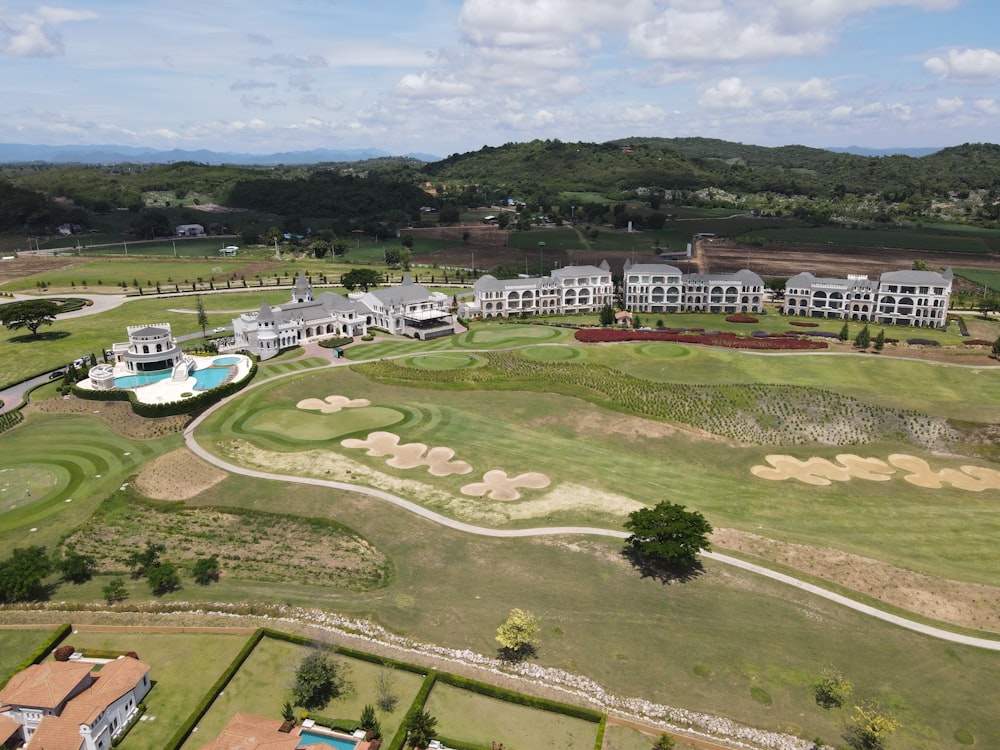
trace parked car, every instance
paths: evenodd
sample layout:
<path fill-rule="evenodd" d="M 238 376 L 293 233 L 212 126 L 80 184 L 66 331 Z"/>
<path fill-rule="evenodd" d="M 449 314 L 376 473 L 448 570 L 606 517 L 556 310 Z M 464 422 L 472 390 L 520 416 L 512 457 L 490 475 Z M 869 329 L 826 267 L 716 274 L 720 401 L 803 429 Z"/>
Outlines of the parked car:
<path fill-rule="evenodd" d="M 60 378 L 65 376 L 65 371 L 61 370 L 57 370 L 49 373 L 49 380 L 53 379 Z"/>
<path fill-rule="evenodd" d="M 224 327 L 217 327 L 213 329 L 213 333 L 218 333 L 223 332 L 227 329 Z"/>

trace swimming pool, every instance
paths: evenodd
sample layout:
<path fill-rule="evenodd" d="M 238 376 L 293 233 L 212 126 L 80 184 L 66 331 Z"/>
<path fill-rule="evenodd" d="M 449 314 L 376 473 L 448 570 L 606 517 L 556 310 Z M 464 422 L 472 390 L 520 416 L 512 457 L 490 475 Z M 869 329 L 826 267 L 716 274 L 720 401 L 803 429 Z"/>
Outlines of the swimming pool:
<path fill-rule="evenodd" d="M 241 358 L 237 356 L 230 356 L 228 357 L 224 357 L 218 358 L 213 361 L 213 366 L 222 366 L 222 367 L 234 365 L 238 363 Z"/>
<path fill-rule="evenodd" d="M 341 750 L 354 750 L 358 743 L 357 740 L 332 736 L 318 733 L 303 729 L 300 734 L 299 747 L 332 747 Z"/>
<path fill-rule="evenodd" d="M 138 374 L 119 377 L 114 379 L 114 384 L 116 388 L 124 388 L 122 389 L 134 388 L 167 379 L 171 376 L 172 370 L 163 370 L 139 373 Z"/>
<path fill-rule="evenodd" d="M 223 383 L 230 371 L 230 367 L 211 367 L 197 370 L 192 373 L 196 381 L 194 388 L 196 390 L 208 390 L 217 386 Z"/>

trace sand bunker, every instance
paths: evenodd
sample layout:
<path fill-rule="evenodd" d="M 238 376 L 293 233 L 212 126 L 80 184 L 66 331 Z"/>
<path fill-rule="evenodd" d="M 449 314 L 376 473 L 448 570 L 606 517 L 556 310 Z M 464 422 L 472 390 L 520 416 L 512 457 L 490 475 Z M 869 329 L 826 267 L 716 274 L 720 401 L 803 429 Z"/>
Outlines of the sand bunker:
<path fill-rule="evenodd" d="M 535 472 L 524 473 L 510 478 L 504 470 L 495 470 L 486 471 L 481 482 L 467 484 L 460 489 L 462 493 L 470 496 L 481 497 L 485 495 L 491 499 L 498 500 L 518 500 L 521 496 L 518 488 L 540 489 L 548 486 L 551 480 L 548 476 Z"/>
<path fill-rule="evenodd" d="M 296 404 L 297 408 L 304 410 L 317 410 L 325 414 L 338 412 L 344 408 L 357 408 L 369 406 L 371 402 L 367 399 L 350 399 L 344 396 L 338 395 L 329 395 L 325 399 L 311 398 L 302 400 Z"/>
<path fill-rule="evenodd" d="M 968 491 L 980 492 L 989 489 L 1000 489 L 1000 471 L 978 466 L 962 466 L 959 470 L 946 468 L 936 472 L 922 459 L 906 454 L 893 454 L 888 457 L 888 463 L 876 458 L 866 458 L 851 454 L 838 454 L 835 462 L 824 458 L 812 457 L 804 461 L 788 455 L 773 454 L 765 457 L 769 465 L 756 465 L 750 468 L 751 473 L 760 478 L 775 481 L 794 479 L 815 486 L 829 485 L 834 481 L 847 481 L 851 479 L 859 479 L 871 481 L 887 481 L 900 470 L 905 473 L 902 478 L 911 484 L 930 489 L 939 489 L 946 485 Z"/>
<path fill-rule="evenodd" d="M 399 444 L 400 437 L 393 433 L 377 431 L 370 434 L 366 440 L 350 439 L 341 440 L 341 445 L 347 448 L 365 448 L 370 456 L 392 456 L 386 463 L 395 468 L 406 469 L 427 465 L 429 473 L 436 476 L 447 476 L 453 474 L 466 474 L 472 471 L 471 465 L 462 460 L 452 461 L 456 451 L 446 447 L 436 447 L 428 449 L 426 445 L 421 443 Z"/>

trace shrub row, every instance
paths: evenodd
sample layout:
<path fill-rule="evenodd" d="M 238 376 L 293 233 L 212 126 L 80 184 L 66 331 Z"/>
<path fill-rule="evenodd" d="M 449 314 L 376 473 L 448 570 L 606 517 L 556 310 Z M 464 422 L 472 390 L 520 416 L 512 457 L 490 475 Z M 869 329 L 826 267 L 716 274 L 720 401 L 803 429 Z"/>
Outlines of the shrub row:
<path fill-rule="evenodd" d="M 333 718 L 316 715 L 310 713 L 308 717 L 315 721 L 317 725 L 334 730 L 350 734 L 360 727 L 360 721 L 353 719 Z"/>
<path fill-rule="evenodd" d="M 319 347 L 331 349 L 346 346 L 353 343 L 353 337 L 345 337 L 341 338 L 325 339 L 319 342 Z"/>
<path fill-rule="evenodd" d="M 981 339 L 971 339 L 961 342 L 967 346 L 992 346 L 993 342 Z"/>
<path fill-rule="evenodd" d="M 178 750 L 185 742 L 197 724 L 207 712 L 217 697 L 224 689 L 264 636 L 264 629 L 257 629 L 244 646 L 216 681 L 189 716 L 180 726 L 168 742 L 165 750 Z"/>
<path fill-rule="evenodd" d="M 3 432 L 16 426 L 22 422 L 24 418 L 22 412 L 19 410 L 13 410 L 0 415 L 0 432 Z"/>
<path fill-rule="evenodd" d="M 800 327 L 805 327 L 812 328 L 819 327 L 819 324 L 814 322 L 800 321 L 790 321 L 789 324 L 793 326 Z"/>
<path fill-rule="evenodd" d="M 680 343 L 708 345 L 736 349 L 761 350 L 815 350 L 829 348 L 826 342 L 811 341 L 780 336 L 764 338 L 744 337 L 729 333 L 709 332 L 698 335 L 666 332 L 588 329 L 576 331 L 574 335 L 577 340 L 586 343 L 634 341 L 660 341 Z"/>
<path fill-rule="evenodd" d="M 919 338 L 911 338 L 907 339 L 907 343 L 911 345 L 921 345 L 925 346 L 936 347 L 940 346 L 940 342 L 935 340 Z"/>
<path fill-rule="evenodd" d="M 48 654 L 54 650 L 66 637 L 72 633 L 72 628 L 71 624 L 64 624 L 58 628 L 34 651 L 12 671 L 11 676 L 33 665 L 42 662 Z M 0 681 L 0 689 L 4 686 L 8 680 Z"/>
<path fill-rule="evenodd" d="M 422 711 L 430 692 L 433 687 L 438 676 L 434 670 L 428 670 L 426 677 L 411 705 L 404 717 L 396 733 L 387 747 L 387 750 L 402 750 L 407 736 L 407 728 L 413 716 Z"/>
<path fill-rule="evenodd" d="M 438 673 L 437 680 L 443 683 L 489 697 L 537 709 L 561 714 L 569 717 L 597 723 L 603 718 L 603 714 L 595 710 L 519 693 L 505 688 L 480 682 L 472 679 L 447 673 Z"/>
<path fill-rule="evenodd" d="M 251 382 L 257 373 L 258 362 L 254 360 L 247 375 L 240 380 L 230 382 L 200 393 L 190 398 L 169 402 L 152 404 L 140 402 L 133 391 L 129 390 L 114 389 L 102 391 L 82 388 L 76 385 L 69 386 L 72 394 L 83 399 L 101 401 L 130 401 L 133 412 L 142 417 L 155 418 L 180 415 L 202 410 L 239 391 Z"/>
<path fill-rule="evenodd" d="M 957 325 L 961 336 L 966 337 L 970 335 L 967 325 L 963 317 L 956 315 L 948 315 L 948 322 L 954 321 Z"/>
<path fill-rule="evenodd" d="M 595 744 L 595 750 L 602 750 L 605 737 L 607 717 L 602 715 L 598 728 Z"/>

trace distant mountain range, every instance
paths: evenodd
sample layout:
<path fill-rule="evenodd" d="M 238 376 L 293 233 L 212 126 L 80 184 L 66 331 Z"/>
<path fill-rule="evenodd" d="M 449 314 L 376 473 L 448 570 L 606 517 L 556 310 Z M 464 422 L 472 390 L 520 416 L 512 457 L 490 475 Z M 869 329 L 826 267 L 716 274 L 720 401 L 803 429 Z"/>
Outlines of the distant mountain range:
<path fill-rule="evenodd" d="M 152 148 L 117 145 L 90 145 L 58 146 L 0 143 L 0 163 L 28 163 L 32 162 L 53 163 L 105 164 L 120 163 L 166 164 L 185 161 L 215 165 L 225 164 L 236 165 L 296 165 L 329 162 L 354 162 L 397 156 L 381 149 L 319 149 L 261 154 L 199 150 L 161 150 Z M 875 149 L 853 146 L 843 147 L 826 147 L 826 151 L 873 157 L 896 155 L 920 157 L 939 152 L 941 148 L 897 148 Z M 401 156 L 427 162 L 441 161 L 442 157 L 423 153 L 408 153 Z"/>
<path fill-rule="evenodd" d="M 324 162 L 354 162 L 394 156 L 388 152 L 378 149 L 354 149 L 350 150 L 320 149 L 263 154 L 256 154 L 202 150 L 160 150 L 152 148 L 115 145 L 92 145 L 58 146 L 0 143 L 0 163 L 19 163 L 32 162 L 98 164 L 121 163 L 139 163 L 162 164 L 189 161 L 205 164 L 258 165 L 299 164 L 314 164 Z M 411 153 L 402 155 L 425 162 L 437 161 L 442 157 L 420 153 Z"/>

